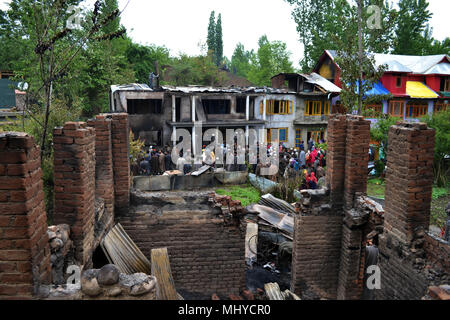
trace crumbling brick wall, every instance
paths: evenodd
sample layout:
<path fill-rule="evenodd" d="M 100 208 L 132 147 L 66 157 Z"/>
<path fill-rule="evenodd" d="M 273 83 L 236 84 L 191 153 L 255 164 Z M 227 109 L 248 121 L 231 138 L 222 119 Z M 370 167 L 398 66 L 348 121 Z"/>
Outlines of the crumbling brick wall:
<path fill-rule="evenodd" d="M 347 121 L 346 135 L 345 158 L 344 198 L 344 205 L 346 209 L 352 208 L 354 204 L 355 193 L 365 193 L 367 188 L 367 170 L 369 158 L 370 128 L 370 121 L 366 120 L 361 116 L 347 116 L 346 123 Z"/>
<path fill-rule="evenodd" d="M 54 224 L 68 224 L 71 228 L 73 241 L 75 249 L 75 258 L 83 265 L 89 262 L 93 252 L 94 234 L 95 208 L 95 129 L 91 127 L 87 127 L 86 123 L 80 122 L 68 122 L 61 128 L 55 128 L 53 133 L 54 153 Z"/>
<path fill-rule="evenodd" d="M 339 272 L 338 291 L 337 298 L 340 300 L 356 300 L 361 299 L 364 290 L 365 270 L 365 253 L 367 238 L 369 234 L 373 234 L 373 239 L 377 233 L 383 233 L 383 220 L 384 210 L 380 205 L 371 199 L 357 192 L 352 210 L 345 210 L 345 216 L 343 225 L 340 264 Z"/>
<path fill-rule="evenodd" d="M 131 194 L 133 206 L 128 215 L 123 215 L 117 218 L 132 239 L 148 258 L 151 254 L 151 249 L 163 247 L 167 247 L 172 271 L 177 290 L 182 290 L 207 296 L 214 293 L 226 295 L 233 294 L 237 295 L 245 285 L 245 228 L 239 225 L 235 219 L 228 220 L 231 214 L 224 211 L 236 212 L 236 208 L 243 208 L 235 202 L 230 202 L 230 207 L 219 203 L 208 192 L 176 192 L 152 193 L 141 197 L 139 192 Z"/>
<path fill-rule="evenodd" d="M 34 139 L 24 133 L 0 132 L 0 299 L 28 299 L 39 292 L 39 285 L 50 283 L 50 252 L 48 244 L 47 227 L 47 219 L 45 211 L 40 154 L 40 148 L 34 144 Z"/>
<path fill-rule="evenodd" d="M 294 217 L 294 231 L 292 265 L 292 270 L 291 291 L 305 299 L 315 299 L 322 298 L 335 299 L 337 294 L 337 288 L 342 227 L 342 217 L 341 212 L 333 210 L 330 206 L 328 192 L 325 190 L 302 190 L 301 212 Z"/>
<path fill-rule="evenodd" d="M 346 157 L 346 137 L 347 123 L 345 115 L 330 115 L 328 123 L 328 129 L 327 160 L 327 164 L 326 179 L 328 187 L 330 191 L 330 202 L 334 209 L 341 210 L 344 202 L 344 188 Z"/>
<path fill-rule="evenodd" d="M 96 137 L 95 138 L 95 154 L 96 158 L 95 177 L 95 190 L 96 206 L 95 204 L 96 215 L 95 220 L 96 222 L 94 231 L 96 239 L 100 240 L 103 235 L 110 230 L 114 222 L 114 181 L 111 131 L 112 119 L 111 115 L 103 114 L 95 116 L 97 117 L 88 121 L 88 126 L 95 128 Z"/>
<path fill-rule="evenodd" d="M 114 183 L 115 205 L 115 214 L 126 214 L 129 208 L 130 196 L 130 171 L 129 148 L 129 128 L 128 113 L 116 113 L 112 115 L 112 129 L 111 133 L 112 139 L 112 155 L 113 163 Z"/>
<path fill-rule="evenodd" d="M 428 286 L 448 282 L 448 265 L 438 264 L 436 260 L 448 260 L 448 244 L 440 244 L 436 245 L 426 233 L 429 227 L 430 211 L 433 177 L 433 158 L 435 132 L 423 123 L 410 123 L 400 122 L 389 129 L 389 143 L 387 158 L 385 218 L 384 228 L 385 232 L 380 236 L 380 255 L 379 264 L 381 271 L 381 290 L 376 290 L 377 298 L 386 299 L 421 299 L 426 293 Z M 436 257 L 436 247 L 444 255 L 441 259 Z"/>

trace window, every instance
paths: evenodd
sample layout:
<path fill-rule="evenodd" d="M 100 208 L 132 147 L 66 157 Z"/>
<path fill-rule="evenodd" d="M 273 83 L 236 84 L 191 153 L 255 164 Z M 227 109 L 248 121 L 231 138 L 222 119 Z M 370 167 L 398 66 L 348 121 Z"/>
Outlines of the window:
<path fill-rule="evenodd" d="M 325 115 L 329 115 L 330 113 L 330 101 L 326 101 L 324 104 L 324 110 L 323 114 Z"/>
<path fill-rule="evenodd" d="M 413 102 L 408 102 L 407 105 L 407 116 L 413 118 L 419 118 L 424 116 L 427 114 L 428 106 L 429 105 L 415 103 Z"/>
<path fill-rule="evenodd" d="M 324 102 L 323 105 L 323 110 L 322 107 L 322 101 L 305 101 L 305 115 L 310 116 L 315 116 L 326 115 L 330 114 L 330 102 L 328 101 Z"/>
<path fill-rule="evenodd" d="M 400 88 L 402 85 L 402 77 L 396 77 L 396 88 Z"/>
<path fill-rule="evenodd" d="M 434 113 L 442 111 L 444 111 L 448 108 L 450 108 L 450 103 L 441 102 L 437 102 L 434 108 Z"/>
<path fill-rule="evenodd" d="M 308 134 L 308 142 L 311 137 L 312 137 L 313 141 L 317 144 L 315 145 L 319 144 L 321 139 L 323 139 L 324 135 L 324 132 L 322 131 L 310 131 Z"/>
<path fill-rule="evenodd" d="M 447 77 L 444 82 L 444 90 L 442 91 L 449 92 L 450 90 L 450 78 L 448 77 Z"/>
<path fill-rule="evenodd" d="M 302 138 L 302 129 L 296 129 L 295 132 L 295 147 L 299 149 L 301 144 Z"/>
<path fill-rule="evenodd" d="M 383 105 L 381 104 L 373 104 L 365 106 L 365 110 L 364 115 L 370 117 L 376 117 L 378 113 L 379 114 L 382 114 L 383 112 Z"/>
<path fill-rule="evenodd" d="M 288 128 L 270 128 L 270 129 L 266 129 L 266 142 L 269 143 L 273 140 L 272 139 L 271 130 L 274 131 L 278 131 L 278 138 L 280 142 L 288 142 Z"/>
<path fill-rule="evenodd" d="M 160 99 L 127 99 L 127 109 L 129 114 L 161 114 L 162 112 L 162 100 Z"/>
<path fill-rule="evenodd" d="M 389 115 L 397 117 L 403 117 L 404 115 L 404 101 L 390 101 L 389 105 L 389 109 L 388 111 Z"/>
<path fill-rule="evenodd" d="M 230 114 L 230 100 L 220 99 L 208 99 L 202 99 L 202 103 L 206 114 Z"/>
<path fill-rule="evenodd" d="M 246 111 L 246 98 L 237 98 L 236 101 L 236 112 L 239 113 L 245 113 Z"/>
<path fill-rule="evenodd" d="M 266 103 L 266 114 L 269 115 L 281 115 L 292 114 L 293 108 L 293 101 L 287 100 L 267 100 Z M 263 114 L 264 103 L 262 100 L 260 103 L 260 114 Z"/>

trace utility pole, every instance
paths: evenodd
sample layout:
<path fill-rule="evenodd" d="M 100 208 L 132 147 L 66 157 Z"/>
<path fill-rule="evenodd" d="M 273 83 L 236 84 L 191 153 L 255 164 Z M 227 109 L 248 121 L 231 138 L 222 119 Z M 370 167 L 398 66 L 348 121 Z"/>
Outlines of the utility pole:
<path fill-rule="evenodd" d="M 358 8 L 358 56 L 359 70 L 358 91 L 358 115 L 362 115 L 362 89 L 363 73 L 362 69 L 363 57 L 362 36 L 362 19 L 361 15 L 362 10 L 361 5 L 361 0 L 357 0 Z"/>

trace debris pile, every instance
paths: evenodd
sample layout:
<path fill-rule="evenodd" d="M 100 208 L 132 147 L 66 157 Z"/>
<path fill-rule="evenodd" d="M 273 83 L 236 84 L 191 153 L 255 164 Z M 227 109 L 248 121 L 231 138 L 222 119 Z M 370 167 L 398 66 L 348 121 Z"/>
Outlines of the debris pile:
<path fill-rule="evenodd" d="M 65 259 L 68 254 L 72 248 L 72 242 L 69 237 L 70 235 L 70 227 L 66 224 L 61 225 L 53 226 L 48 227 L 47 232 L 51 254 L 50 259 L 51 263 L 53 284 L 61 284 L 65 283 L 64 271 Z"/>
<path fill-rule="evenodd" d="M 84 271 L 81 277 L 81 291 L 86 297 L 83 298 L 112 298 L 119 297 L 123 300 L 126 296 L 137 297 L 145 297 L 145 299 L 156 299 L 156 293 L 157 281 L 155 277 L 142 273 L 137 273 L 132 275 L 128 275 L 120 272 L 118 268 L 114 265 L 109 264 L 99 269 L 92 269 Z"/>

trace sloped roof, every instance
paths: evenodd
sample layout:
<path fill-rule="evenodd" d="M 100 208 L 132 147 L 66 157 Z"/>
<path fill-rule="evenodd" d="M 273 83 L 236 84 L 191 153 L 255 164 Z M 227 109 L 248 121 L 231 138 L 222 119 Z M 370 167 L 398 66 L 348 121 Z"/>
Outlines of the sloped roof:
<path fill-rule="evenodd" d="M 321 87 L 325 90 L 329 92 L 335 93 L 339 93 L 341 92 L 341 88 L 340 88 L 328 80 L 318 74 L 314 72 L 310 73 L 312 74 L 301 74 L 302 76 L 306 78 L 306 82 L 317 85 Z"/>
<path fill-rule="evenodd" d="M 388 67 L 386 71 L 391 72 L 403 72 L 421 74 L 450 74 L 450 57 L 445 54 L 422 56 L 400 55 L 373 53 L 375 61 L 377 67 L 384 64 Z M 325 50 L 326 53 L 334 60 L 337 56 L 337 50 Z"/>
<path fill-rule="evenodd" d="M 378 81 L 371 90 L 368 90 L 365 94 L 365 96 L 387 95 L 391 93 L 384 87 L 380 81 Z M 356 93 L 358 93 L 358 86 L 356 86 Z M 363 80 L 363 83 L 367 82 L 365 81 L 367 80 Z M 356 81 L 356 84 L 358 84 L 358 81 Z"/>
<path fill-rule="evenodd" d="M 417 81 L 407 81 L 406 84 L 406 94 L 410 96 L 412 98 L 437 98 L 440 96 L 432 90 L 427 86 L 421 82 Z"/>

